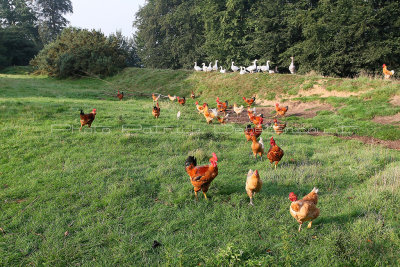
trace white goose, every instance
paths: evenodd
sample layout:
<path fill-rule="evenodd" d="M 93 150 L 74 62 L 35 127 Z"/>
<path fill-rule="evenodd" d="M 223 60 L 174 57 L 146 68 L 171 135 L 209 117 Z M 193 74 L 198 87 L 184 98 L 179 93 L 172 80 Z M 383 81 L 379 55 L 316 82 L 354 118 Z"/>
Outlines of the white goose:
<path fill-rule="evenodd" d="M 291 74 L 295 74 L 296 70 L 294 63 L 294 58 L 292 55 L 291 60 L 292 60 L 290 66 L 289 65 L 289 70 Z"/>
<path fill-rule="evenodd" d="M 253 62 L 253 65 L 250 66 L 245 69 L 251 73 L 253 73 L 256 69 L 257 71 L 257 67 L 256 62 L 259 60 L 255 59 Z"/>
<path fill-rule="evenodd" d="M 221 65 L 220 67 L 220 73 L 226 73 L 226 69 L 223 69 Z"/>
<path fill-rule="evenodd" d="M 202 63 L 202 68 L 204 72 L 207 72 L 207 68 L 205 64 L 206 63 Z"/>
<path fill-rule="evenodd" d="M 195 63 L 194 70 L 197 71 L 202 71 L 202 68 L 198 66 L 197 67 L 197 62 L 193 62 Z"/>
<path fill-rule="evenodd" d="M 215 60 L 215 65 L 213 66 L 213 70 L 216 71 L 218 71 L 218 64 L 217 66 L 218 60 Z"/>
<path fill-rule="evenodd" d="M 274 70 L 270 69 L 269 72 L 271 74 L 273 74 L 277 72 L 275 70 L 277 70 L 277 67 L 274 68 L 276 69 Z"/>
<path fill-rule="evenodd" d="M 261 66 L 261 71 L 266 72 L 270 71 L 269 70 L 269 62 L 271 61 L 267 60 L 266 63 L 266 65 L 265 66 Z"/>
<path fill-rule="evenodd" d="M 246 70 L 245 67 L 240 66 L 240 70 L 241 68 L 240 73 L 241 75 L 246 74 Z"/>
<path fill-rule="evenodd" d="M 231 69 L 234 73 L 235 72 L 239 70 L 239 67 L 235 66 L 233 61 L 232 60 Z"/>
<path fill-rule="evenodd" d="M 208 68 L 207 66 L 207 71 L 210 72 L 213 70 L 212 65 L 211 67 L 212 63 L 210 61 Z"/>

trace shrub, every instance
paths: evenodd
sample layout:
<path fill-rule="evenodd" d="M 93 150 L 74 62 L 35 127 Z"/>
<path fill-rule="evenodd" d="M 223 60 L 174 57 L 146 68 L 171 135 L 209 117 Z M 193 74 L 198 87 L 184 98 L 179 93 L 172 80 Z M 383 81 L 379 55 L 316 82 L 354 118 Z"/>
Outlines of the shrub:
<path fill-rule="evenodd" d="M 110 37 L 106 37 L 103 33 L 94 30 L 90 31 L 85 29 L 70 28 L 66 28 L 55 41 L 45 46 L 30 63 L 35 67 L 37 72 L 43 73 L 47 73 L 48 75 L 62 78 L 79 76 L 88 74 L 93 75 L 108 76 L 115 73 L 126 65 L 128 54 L 121 44 L 123 40 L 114 36 Z"/>

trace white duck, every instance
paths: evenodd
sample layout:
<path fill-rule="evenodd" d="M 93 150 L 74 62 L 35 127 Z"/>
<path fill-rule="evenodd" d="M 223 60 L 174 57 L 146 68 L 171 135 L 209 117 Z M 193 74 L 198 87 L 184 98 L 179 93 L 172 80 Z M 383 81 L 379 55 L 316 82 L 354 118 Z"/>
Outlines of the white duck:
<path fill-rule="evenodd" d="M 292 55 L 291 60 L 292 60 L 290 66 L 289 65 L 289 70 L 291 74 L 295 74 L 296 70 L 294 63 L 294 58 Z"/>
<path fill-rule="evenodd" d="M 205 64 L 206 63 L 202 63 L 202 68 L 204 72 L 207 72 L 207 68 Z"/>
<path fill-rule="evenodd" d="M 213 70 L 212 65 L 212 64 L 210 61 L 208 68 L 207 66 L 207 71 L 210 72 Z"/>
<path fill-rule="evenodd" d="M 265 66 L 261 66 L 261 71 L 264 72 L 268 72 L 269 70 L 269 62 L 271 61 L 267 60 L 266 63 L 266 65 Z"/>
<path fill-rule="evenodd" d="M 241 75 L 246 74 L 246 70 L 245 67 L 240 66 L 240 73 Z"/>
<path fill-rule="evenodd" d="M 218 60 L 215 60 L 215 65 L 213 66 L 213 70 L 216 71 L 218 71 L 218 64 L 217 66 Z"/>
<path fill-rule="evenodd" d="M 239 70 L 239 67 L 235 66 L 233 61 L 232 60 L 231 69 L 234 73 L 235 72 Z"/>
<path fill-rule="evenodd" d="M 226 73 L 226 69 L 223 69 L 221 65 L 220 67 L 220 73 Z"/>
<path fill-rule="evenodd" d="M 253 62 L 253 65 L 250 66 L 245 69 L 251 73 L 253 73 L 256 69 L 257 71 L 257 67 L 256 62 L 259 60 L 255 59 Z"/>
<path fill-rule="evenodd" d="M 193 62 L 195 63 L 194 70 L 197 71 L 202 71 L 202 68 L 198 66 L 197 67 L 197 62 Z"/>

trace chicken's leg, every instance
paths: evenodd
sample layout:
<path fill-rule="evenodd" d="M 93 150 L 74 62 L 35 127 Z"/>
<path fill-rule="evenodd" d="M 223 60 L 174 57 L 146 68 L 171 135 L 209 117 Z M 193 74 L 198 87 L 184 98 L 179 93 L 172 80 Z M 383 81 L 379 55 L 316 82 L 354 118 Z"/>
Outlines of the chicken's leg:
<path fill-rule="evenodd" d="M 311 228 L 312 226 L 312 221 L 310 221 L 307 227 L 307 228 Z"/>
<path fill-rule="evenodd" d="M 196 190 L 195 193 L 194 191 L 195 195 L 196 201 L 198 201 L 198 198 Z"/>
<path fill-rule="evenodd" d="M 249 205 L 254 206 L 252 199 L 252 197 L 250 197 L 250 201 Z"/>
<path fill-rule="evenodd" d="M 203 192 L 203 194 L 206 200 L 208 200 L 208 199 L 205 192 Z"/>
<path fill-rule="evenodd" d="M 299 233 L 301 230 L 302 224 L 300 223 L 298 231 Z"/>

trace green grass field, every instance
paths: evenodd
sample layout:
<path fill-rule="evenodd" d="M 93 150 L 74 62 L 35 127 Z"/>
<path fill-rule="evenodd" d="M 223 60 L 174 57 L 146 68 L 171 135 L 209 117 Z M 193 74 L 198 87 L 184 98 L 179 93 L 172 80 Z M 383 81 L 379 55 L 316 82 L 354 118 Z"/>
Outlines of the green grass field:
<path fill-rule="evenodd" d="M 29 76 L 23 68 L 0 75 L 0 266 L 38 265 L 61 266 L 125 265 L 138 266 L 283 266 L 400 266 L 400 152 L 332 136 L 313 136 L 302 134 L 285 134 L 278 136 L 267 130 L 262 134 L 265 144 L 272 135 L 286 155 L 274 171 L 267 160 L 254 162 L 249 143 L 244 140 L 243 125 L 206 125 L 204 118 L 196 113 L 193 100 L 188 98 L 185 108 L 164 99 L 160 101 L 161 115 L 158 121 L 151 116 L 152 100 L 148 95 L 154 92 L 189 96 L 192 89 L 201 94 L 199 100 L 215 104 L 215 95 L 239 102 L 242 95 L 258 94 L 265 97 L 284 94 L 296 95 L 301 88 L 308 88 L 321 79 L 325 79 L 327 89 L 354 92 L 373 89 L 357 97 L 319 99 L 340 107 L 336 113 L 323 111 L 313 118 L 292 118 L 288 123 L 303 123 L 320 129 L 336 127 L 343 121 L 357 126 L 357 134 L 389 140 L 400 139 L 400 130 L 398 126 L 381 125 L 370 121 L 376 115 L 394 115 L 400 108 L 390 104 L 389 99 L 400 92 L 399 82 L 359 78 L 353 80 L 324 78 L 311 76 L 267 75 L 209 74 L 164 70 L 128 69 L 107 81 L 114 85 L 94 79 L 60 80 L 39 76 Z M 213 151 L 219 156 L 219 174 L 211 184 L 208 201 L 201 197 L 195 202 L 192 186 L 183 166 L 187 155 L 196 155 L 199 165 L 206 164 Z M 312 228 L 297 232 L 298 223 L 290 216 L 288 194 L 293 191 L 300 196 L 307 194 L 314 186 L 320 189 L 319 199 L 320 217 L 315 220 Z M 251 207 L 244 188 L 247 171 L 256 168 L 264 181 L 263 190 L 253 198 L 255 206 Z M 97 113 L 92 130 L 79 131 L 79 111 L 82 107 L 86 113 L 96 107 Z M 121 102 L 114 97 L 117 87 L 129 96 Z M 152 249 L 154 239 L 163 245 Z M 179 109 L 182 113 L 181 120 L 175 118 Z M 305 102 L 311 97 L 299 97 Z"/>

